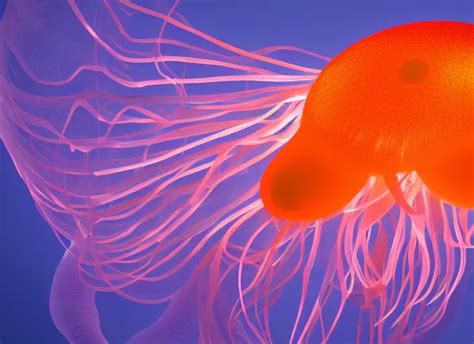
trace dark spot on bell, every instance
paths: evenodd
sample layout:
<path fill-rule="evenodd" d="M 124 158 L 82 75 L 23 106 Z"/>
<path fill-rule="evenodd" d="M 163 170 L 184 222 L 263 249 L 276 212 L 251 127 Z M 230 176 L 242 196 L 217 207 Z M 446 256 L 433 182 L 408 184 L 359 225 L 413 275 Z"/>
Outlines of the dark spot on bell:
<path fill-rule="evenodd" d="M 401 67 L 399 73 L 400 77 L 403 82 L 414 84 L 422 82 L 428 76 L 429 70 L 427 63 L 420 59 L 413 59 L 404 63 Z"/>

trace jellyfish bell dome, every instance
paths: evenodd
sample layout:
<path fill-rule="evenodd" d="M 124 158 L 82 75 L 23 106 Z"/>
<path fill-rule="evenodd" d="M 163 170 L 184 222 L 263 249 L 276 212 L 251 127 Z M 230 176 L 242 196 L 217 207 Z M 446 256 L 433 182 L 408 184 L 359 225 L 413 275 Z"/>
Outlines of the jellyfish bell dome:
<path fill-rule="evenodd" d="M 273 214 L 284 218 L 315 219 L 335 213 L 350 201 L 365 184 L 369 175 L 387 176 L 388 183 L 396 173 L 417 171 L 435 193 L 457 205 L 472 208 L 474 204 L 474 131 L 473 127 L 474 117 L 474 24 L 444 21 L 432 21 L 408 24 L 388 29 L 365 38 L 349 47 L 334 59 L 322 72 L 309 91 L 298 132 L 270 165 L 262 180 L 262 192 L 264 203 Z M 285 213 L 288 202 L 294 205 L 300 202 L 306 211 L 290 209 Z"/>
<path fill-rule="evenodd" d="M 444 21 L 431 21 L 408 24 L 388 29 L 365 38 L 351 46 L 334 59 L 313 85 L 308 95 L 300 130 L 310 135 L 325 137 L 332 145 L 348 150 L 362 160 L 372 174 L 383 174 L 387 171 L 395 172 L 416 170 L 418 162 L 449 145 L 455 146 L 460 142 L 473 137 L 474 58 L 474 24 Z"/>

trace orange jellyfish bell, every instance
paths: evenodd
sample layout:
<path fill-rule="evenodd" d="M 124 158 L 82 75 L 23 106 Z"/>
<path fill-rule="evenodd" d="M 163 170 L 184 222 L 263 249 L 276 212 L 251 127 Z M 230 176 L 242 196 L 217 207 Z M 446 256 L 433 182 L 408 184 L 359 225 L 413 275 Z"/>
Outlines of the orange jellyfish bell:
<path fill-rule="evenodd" d="M 450 203 L 463 207 L 474 208 L 474 136 L 473 132 L 474 78 L 474 25 L 460 22 L 435 21 L 409 24 L 389 29 L 368 37 L 351 46 L 332 61 L 316 80 L 309 92 L 298 132 L 268 166 L 261 180 L 261 196 L 267 210 L 277 217 L 296 220 L 313 220 L 333 214 L 345 206 L 364 186 L 369 176 L 382 175 L 392 182 L 396 173 L 416 171 L 431 190 Z"/>

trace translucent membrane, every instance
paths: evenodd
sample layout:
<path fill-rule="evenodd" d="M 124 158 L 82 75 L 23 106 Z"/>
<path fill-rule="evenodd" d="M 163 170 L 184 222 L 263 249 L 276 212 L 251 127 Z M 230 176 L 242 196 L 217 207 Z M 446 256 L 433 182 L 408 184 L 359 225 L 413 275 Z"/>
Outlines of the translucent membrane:
<path fill-rule="evenodd" d="M 445 204 L 431 194 L 414 173 L 398 176 L 404 201 L 400 207 L 380 178 L 372 177 L 362 191 L 337 215 L 311 223 L 278 221 L 266 212 L 258 194 L 259 178 L 273 156 L 297 131 L 306 94 L 328 58 L 293 47 L 277 46 L 251 52 L 240 49 L 199 31 L 175 10 L 177 3 L 161 5 L 146 1 L 39 2 L 9 1 L 0 29 L 0 135 L 39 209 L 67 251 L 56 272 L 51 295 L 51 312 L 58 329 L 71 341 L 104 341 L 94 303 L 95 291 L 111 291 L 140 304 L 170 302 L 168 310 L 156 323 L 136 335 L 131 342 L 150 342 L 172 338 L 186 340 L 182 332 L 206 342 L 326 341 L 332 336 L 349 303 L 360 310 L 359 324 L 350 337 L 361 341 L 408 340 L 434 327 L 442 318 L 450 297 L 463 276 L 474 230 L 472 212 Z M 283 316 L 288 328 L 273 325 Z M 194 334 L 188 329 L 191 322 L 196 329 Z M 282 303 L 291 305 L 281 312 Z"/>

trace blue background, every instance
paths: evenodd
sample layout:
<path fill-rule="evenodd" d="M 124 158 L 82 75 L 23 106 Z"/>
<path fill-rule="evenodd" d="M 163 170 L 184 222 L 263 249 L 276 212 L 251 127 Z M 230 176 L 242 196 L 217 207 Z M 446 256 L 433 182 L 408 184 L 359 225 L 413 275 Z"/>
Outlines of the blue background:
<path fill-rule="evenodd" d="M 474 22 L 474 1 L 374 1 L 355 1 L 243 0 L 184 0 L 178 8 L 196 28 L 240 47 L 251 50 L 270 45 L 288 44 L 314 51 L 329 56 L 335 55 L 350 44 L 369 34 L 394 25 L 416 21 L 441 19 Z M 1 344 L 20 343 L 64 343 L 65 341 L 55 328 L 49 315 L 48 302 L 50 286 L 56 265 L 62 254 L 62 249 L 46 223 L 38 214 L 25 186 L 19 177 L 4 147 L 0 144 L 0 340 Z M 121 343 L 137 330 L 150 323 L 159 315 L 163 307 L 148 307 L 131 304 L 113 295 L 102 294 L 97 297 L 105 334 L 113 343 Z M 473 343 L 472 320 L 474 316 L 474 279 L 471 274 L 463 283 L 454 297 L 446 318 L 439 328 L 420 341 L 428 343 Z M 0 7 L 6 3 L 0 0 Z"/>

